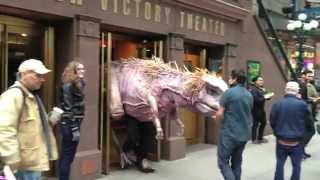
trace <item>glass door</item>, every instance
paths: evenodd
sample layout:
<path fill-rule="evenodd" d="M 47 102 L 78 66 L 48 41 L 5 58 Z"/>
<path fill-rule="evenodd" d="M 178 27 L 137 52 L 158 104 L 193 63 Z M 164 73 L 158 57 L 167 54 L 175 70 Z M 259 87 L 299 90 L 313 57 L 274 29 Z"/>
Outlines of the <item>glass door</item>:
<path fill-rule="evenodd" d="M 5 16 L 0 16 L 0 41 L 1 45 L 0 49 L 1 61 L 1 92 L 11 86 L 17 78 L 16 73 L 17 73 L 17 69 L 21 62 L 27 59 L 38 59 L 43 60 L 43 39 L 44 29 L 32 22 L 16 18 Z"/>
<path fill-rule="evenodd" d="M 5 74 L 6 79 L 5 88 L 11 86 L 17 78 L 16 75 L 17 69 L 21 62 L 27 59 L 37 59 L 42 60 L 43 58 L 42 35 L 43 33 L 41 29 L 37 29 L 29 27 L 25 27 L 9 25 L 7 27 L 7 44 L 7 71 Z"/>
<path fill-rule="evenodd" d="M 202 117 L 186 108 L 179 108 L 179 115 L 185 126 L 185 129 L 184 136 L 188 145 L 193 144 L 197 144 L 201 142 L 203 138 L 203 130 Z M 205 68 L 206 60 L 206 49 L 202 48 L 202 47 L 190 44 L 185 44 L 185 55 L 184 64 L 189 71 L 195 71 L 197 67 L 198 68 Z"/>
<path fill-rule="evenodd" d="M 111 89 L 110 83 L 111 73 L 110 69 L 111 65 L 112 37 L 113 35 L 109 32 L 101 34 L 101 42 L 100 51 L 101 55 L 100 68 L 100 124 L 99 148 L 102 152 L 102 172 L 106 174 L 110 173 L 110 168 L 109 164 L 110 160 L 110 121 L 111 123 L 110 116 L 110 112 L 108 104 L 110 104 L 110 87 Z"/>
<path fill-rule="evenodd" d="M 48 74 L 47 81 L 41 91 L 44 101 L 46 107 L 51 108 L 53 103 L 54 97 L 53 87 L 54 57 L 54 40 L 53 33 L 54 35 L 53 27 L 45 27 L 32 21 L 27 20 L 19 18 L 8 16 L 0 15 L 0 75 L 1 73 L 0 82 L 0 91 L 2 92 L 12 85 L 17 78 L 17 72 L 18 67 L 22 61 L 29 59 L 37 59 L 42 60 L 47 67 L 53 71 Z"/>
<path fill-rule="evenodd" d="M 125 132 L 120 129 L 118 124 L 111 120 L 109 107 L 110 101 L 111 79 L 111 62 L 119 60 L 120 62 L 122 58 L 128 58 L 133 57 L 145 59 L 150 59 L 154 56 L 162 58 L 163 56 L 163 40 L 151 40 L 139 37 L 134 36 L 130 36 L 108 32 L 101 33 L 101 47 L 100 76 L 100 130 L 99 143 L 103 158 L 102 163 L 102 172 L 106 174 L 110 172 L 110 164 L 118 163 L 119 159 L 119 151 L 117 146 L 121 146 Z M 154 149 L 152 155 L 152 159 L 159 160 L 160 158 L 160 144 L 156 140 L 153 145 Z"/>
<path fill-rule="evenodd" d="M 7 68 L 5 59 L 7 59 L 6 56 L 7 56 L 6 49 L 6 39 L 5 26 L 4 24 L 0 24 L 0 70 L 1 74 L 0 81 L 0 89 L 2 93 L 6 88 L 5 88 L 7 83 L 5 74 L 7 74 L 6 72 Z"/>

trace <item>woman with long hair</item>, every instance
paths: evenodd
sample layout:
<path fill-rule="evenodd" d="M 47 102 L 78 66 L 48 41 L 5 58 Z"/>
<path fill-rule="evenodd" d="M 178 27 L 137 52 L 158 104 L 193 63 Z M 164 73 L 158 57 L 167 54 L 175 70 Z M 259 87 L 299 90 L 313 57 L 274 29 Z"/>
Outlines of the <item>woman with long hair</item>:
<path fill-rule="evenodd" d="M 84 115 L 85 108 L 84 105 L 84 95 L 83 91 L 85 86 L 84 77 L 84 71 L 85 73 L 84 65 L 77 61 L 72 61 L 66 66 L 62 75 L 62 83 L 60 97 L 61 107 L 64 112 L 62 116 L 62 120 L 60 122 L 59 127 L 62 139 L 61 146 L 61 152 L 59 166 L 59 180 L 69 180 L 71 163 L 73 162 L 80 139 L 80 128 Z"/>

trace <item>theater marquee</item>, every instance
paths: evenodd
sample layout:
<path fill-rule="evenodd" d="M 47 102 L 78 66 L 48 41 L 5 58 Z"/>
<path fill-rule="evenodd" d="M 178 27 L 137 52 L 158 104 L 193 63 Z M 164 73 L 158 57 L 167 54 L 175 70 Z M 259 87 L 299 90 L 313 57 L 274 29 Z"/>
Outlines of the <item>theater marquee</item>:
<path fill-rule="evenodd" d="M 149 1 L 139 0 L 96 0 L 100 1 L 101 9 L 102 11 L 111 12 L 116 15 L 123 16 L 128 16 L 133 17 L 144 20 L 150 22 L 162 23 L 166 25 L 177 25 L 181 29 L 189 31 L 193 31 L 203 33 L 207 33 L 216 35 L 221 36 L 225 36 L 225 23 L 218 19 L 204 15 L 202 15 L 184 10 L 177 10 L 173 8 L 153 2 Z M 84 5 L 86 0 L 55 0 L 61 2 L 68 2 L 72 4 L 79 5 Z"/>

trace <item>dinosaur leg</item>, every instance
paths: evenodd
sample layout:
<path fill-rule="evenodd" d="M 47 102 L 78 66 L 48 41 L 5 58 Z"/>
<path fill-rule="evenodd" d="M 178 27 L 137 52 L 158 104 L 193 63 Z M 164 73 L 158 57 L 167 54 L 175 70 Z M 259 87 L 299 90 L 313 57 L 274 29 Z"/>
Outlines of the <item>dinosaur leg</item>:
<path fill-rule="evenodd" d="M 179 130 L 177 134 L 179 136 L 183 136 L 184 134 L 184 123 L 183 123 L 178 115 L 178 109 L 176 108 L 172 110 L 169 114 L 170 119 L 175 120 L 176 123 L 179 128 Z"/>
<path fill-rule="evenodd" d="M 156 131 L 156 139 L 159 140 L 163 139 L 164 133 L 163 134 L 163 129 L 162 129 L 159 117 L 159 115 L 157 101 L 155 97 L 151 95 L 148 95 L 148 102 L 152 110 L 153 116 L 153 123 L 155 127 Z"/>
<path fill-rule="evenodd" d="M 126 167 L 128 165 L 132 165 L 132 163 L 127 156 L 127 155 L 123 150 L 123 148 L 122 148 L 118 138 L 115 131 L 113 129 L 111 132 L 112 138 L 119 151 L 120 155 L 120 166 L 122 169 Z"/>

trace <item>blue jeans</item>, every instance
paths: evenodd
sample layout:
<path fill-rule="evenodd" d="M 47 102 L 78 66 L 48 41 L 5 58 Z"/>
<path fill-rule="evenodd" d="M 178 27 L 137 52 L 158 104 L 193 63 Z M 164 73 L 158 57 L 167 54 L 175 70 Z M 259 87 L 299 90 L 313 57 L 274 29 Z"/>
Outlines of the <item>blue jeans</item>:
<path fill-rule="evenodd" d="M 276 160 L 277 158 L 276 170 L 274 180 L 284 180 L 284 167 L 287 157 L 289 156 L 291 160 L 292 164 L 292 171 L 291 180 L 300 180 L 301 163 L 303 156 L 303 145 L 301 144 L 299 144 L 295 146 L 288 146 L 280 144 L 277 141 L 276 148 Z"/>
<path fill-rule="evenodd" d="M 241 180 L 241 176 L 242 154 L 246 144 L 246 142 L 240 141 L 238 141 L 230 137 L 221 134 L 218 146 L 218 165 L 223 176 L 225 180 Z"/>
<path fill-rule="evenodd" d="M 62 140 L 60 157 L 59 166 L 59 180 L 69 180 L 70 172 L 71 165 L 74 159 L 79 141 L 73 141 L 72 139 L 73 137 L 71 127 L 70 128 L 69 124 L 60 124 L 60 132 L 62 136 Z"/>
<path fill-rule="evenodd" d="M 18 170 L 16 174 L 15 175 L 17 179 L 18 180 L 41 180 L 41 172 L 37 171 L 30 171 Z"/>

